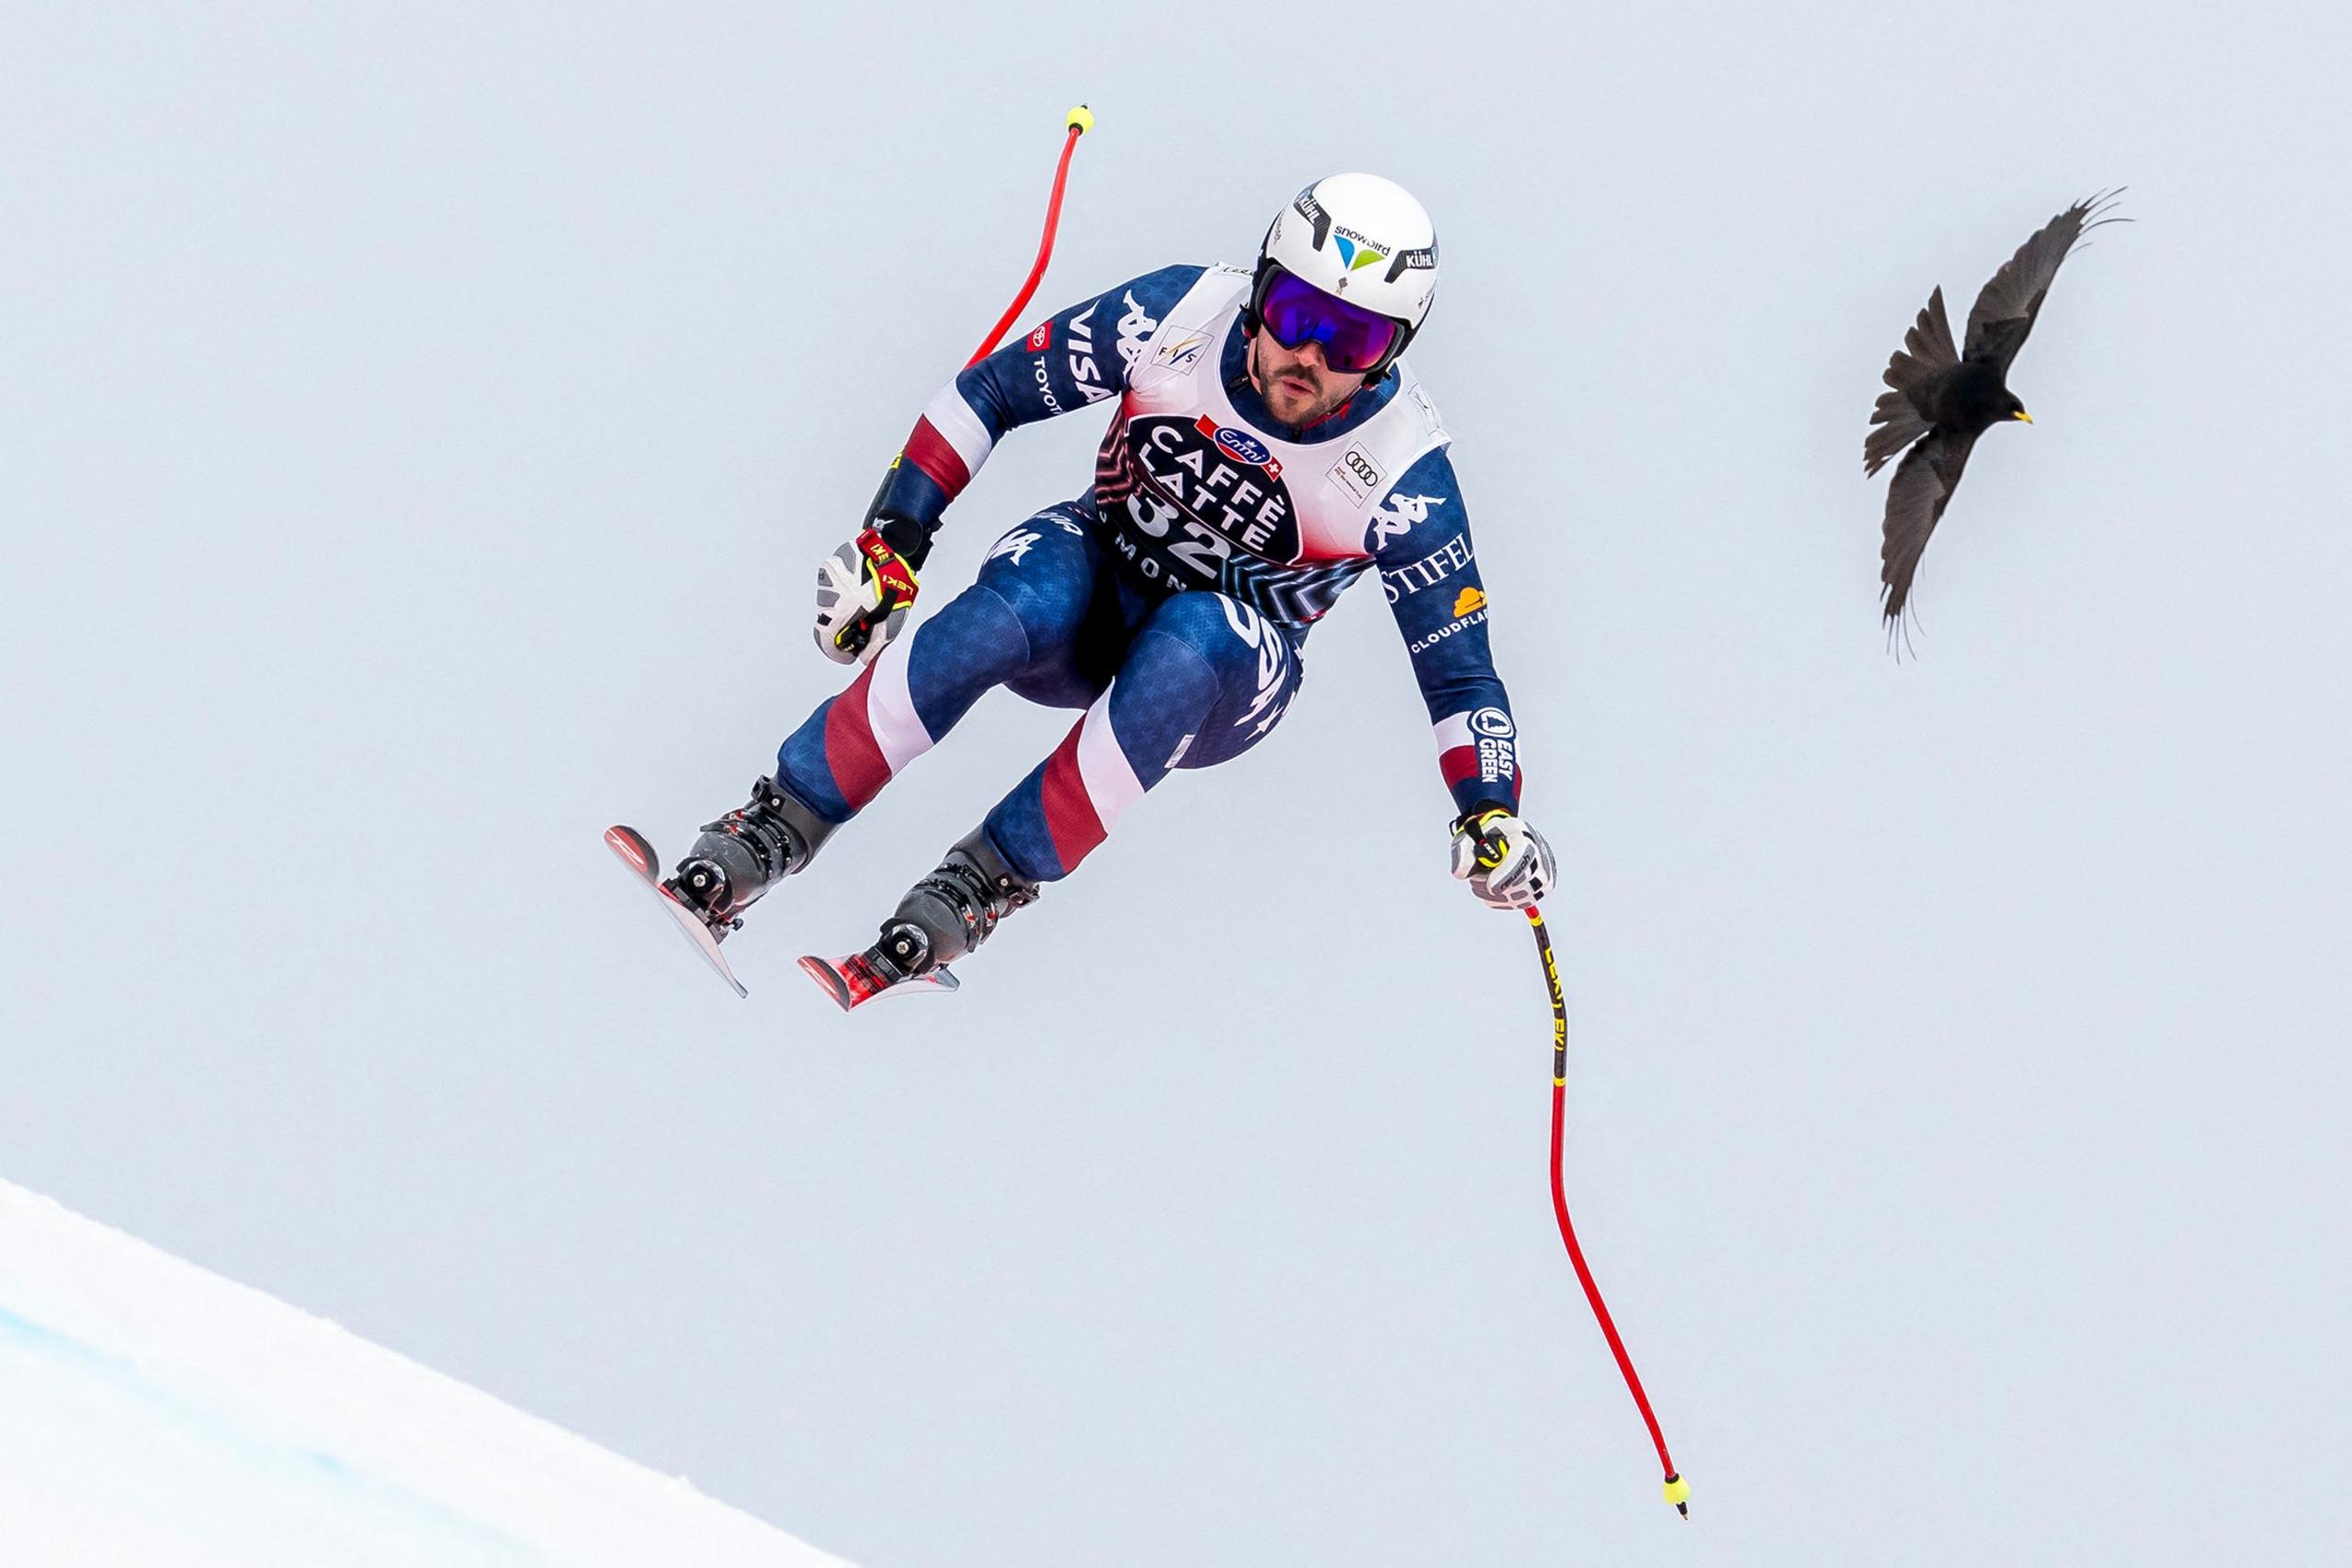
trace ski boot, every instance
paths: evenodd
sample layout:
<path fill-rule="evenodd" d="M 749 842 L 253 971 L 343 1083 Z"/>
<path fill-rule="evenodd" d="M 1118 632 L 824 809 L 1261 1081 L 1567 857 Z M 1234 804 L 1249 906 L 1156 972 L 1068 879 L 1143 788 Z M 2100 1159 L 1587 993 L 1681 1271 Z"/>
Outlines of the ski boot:
<path fill-rule="evenodd" d="M 1006 862 L 982 827 L 950 850 L 940 866 L 909 891 L 872 947 L 863 953 L 831 961 L 809 954 L 799 964 L 845 1011 L 889 990 L 922 988 L 953 991 L 959 983 L 946 965 L 979 946 L 1010 912 L 1035 901 L 1042 890 Z"/>
<path fill-rule="evenodd" d="M 704 827 L 674 874 L 662 885 L 700 917 L 718 939 L 741 925 L 741 912 L 781 879 L 803 869 L 838 825 L 824 821 L 803 803 L 763 776 L 755 780 L 752 800 Z"/>
<path fill-rule="evenodd" d="M 690 942 L 740 996 L 748 995 L 720 951 L 719 942 L 741 924 L 741 912 L 783 876 L 803 869 L 836 825 L 820 819 L 807 806 L 763 777 L 755 781 L 752 800 L 706 827 L 673 876 L 661 878 L 660 857 L 645 836 L 628 825 L 614 825 L 604 834 L 607 846 L 661 900 Z"/>

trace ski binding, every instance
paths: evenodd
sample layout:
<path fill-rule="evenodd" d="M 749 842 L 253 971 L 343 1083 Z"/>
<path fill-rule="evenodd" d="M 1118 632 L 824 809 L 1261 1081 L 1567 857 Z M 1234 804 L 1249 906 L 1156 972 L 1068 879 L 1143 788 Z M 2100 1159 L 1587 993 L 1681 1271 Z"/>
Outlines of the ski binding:
<path fill-rule="evenodd" d="M 844 1012 L 878 997 L 923 991 L 952 992 L 961 984 L 944 964 L 924 974 L 894 980 L 888 969 L 876 961 L 872 952 L 831 960 L 809 954 L 799 958 L 799 967 L 818 983 Z"/>
<path fill-rule="evenodd" d="M 734 976 L 719 946 L 722 931 L 713 930 L 697 912 L 663 884 L 660 873 L 661 859 L 645 838 L 633 828 L 616 824 L 605 830 L 605 843 L 657 896 L 692 945 L 740 997 L 748 997 L 748 990 Z"/>

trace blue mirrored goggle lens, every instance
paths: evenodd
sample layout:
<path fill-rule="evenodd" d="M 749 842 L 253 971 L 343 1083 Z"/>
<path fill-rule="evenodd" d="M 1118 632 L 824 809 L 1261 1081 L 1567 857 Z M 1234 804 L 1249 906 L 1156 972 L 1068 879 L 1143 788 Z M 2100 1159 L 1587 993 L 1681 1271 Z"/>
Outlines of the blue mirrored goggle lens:
<path fill-rule="evenodd" d="M 1286 272 L 1277 271 L 1266 292 L 1261 314 L 1266 329 L 1283 347 L 1296 352 L 1311 342 L 1321 345 L 1326 364 L 1334 371 L 1348 375 L 1367 371 L 1388 352 L 1399 330 L 1397 322 L 1333 297 Z"/>

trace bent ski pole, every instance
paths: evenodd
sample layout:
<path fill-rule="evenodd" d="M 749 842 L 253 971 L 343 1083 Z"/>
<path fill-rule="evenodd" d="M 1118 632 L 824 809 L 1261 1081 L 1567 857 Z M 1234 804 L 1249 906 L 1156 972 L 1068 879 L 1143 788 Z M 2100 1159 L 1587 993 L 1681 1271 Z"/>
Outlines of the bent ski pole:
<path fill-rule="evenodd" d="M 1071 108 L 1066 117 L 1067 137 L 1057 164 L 1038 253 L 1021 290 L 965 367 L 967 370 L 990 354 L 1030 301 L 1051 258 L 1068 172 L 1079 137 L 1093 127 L 1093 116 L 1083 103 Z"/>
<path fill-rule="evenodd" d="M 1090 107 L 1082 104 L 1070 108 L 1066 116 L 1067 137 L 1056 170 L 1038 253 L 1017 296 L 963 367 L 968 370 L 989 355 L 1031 300 L 1051 258 L 1068 174 L 1079 137 L 1094 126 Z M 861 648 L 873 630 L 905 601 L 886 600 L 837 632 L 843 648 Z M 883 482 L 886 492 L 890 479 L 887 474 Z"/>
<path fill-rule="evenodd" d="M 1563 1175 L 1567 1018 L 1565 998 L 1549 935 L 1539 908 L 1530 906 L 1526 909 L 1542 959 L 1554 1014 L 1554 1077 L 1550 1154 L 1552 1199 L 1559 1229 L 1572 1263 L 1596 1318 L 1651 1438 L 1664 1472 L 1664 1496 L 1687 1519 L 1690 1485 L 1678 1472 L 1657 1420 L 1577 1240 L 1566 1202 Z"/>

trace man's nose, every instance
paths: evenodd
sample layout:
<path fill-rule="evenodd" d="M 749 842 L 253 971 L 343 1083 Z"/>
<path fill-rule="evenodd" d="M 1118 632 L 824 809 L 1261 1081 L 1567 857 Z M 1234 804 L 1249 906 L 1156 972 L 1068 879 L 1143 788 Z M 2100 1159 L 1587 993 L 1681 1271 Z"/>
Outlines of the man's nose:
<path fill-rule="evenodd" d="M 1317 340 L 1310 340 L 1296 352 L 1302 363 L 1311 363 L 1314 368 L 1328 373 L 1329 367 L 1322 344 Z"/>

